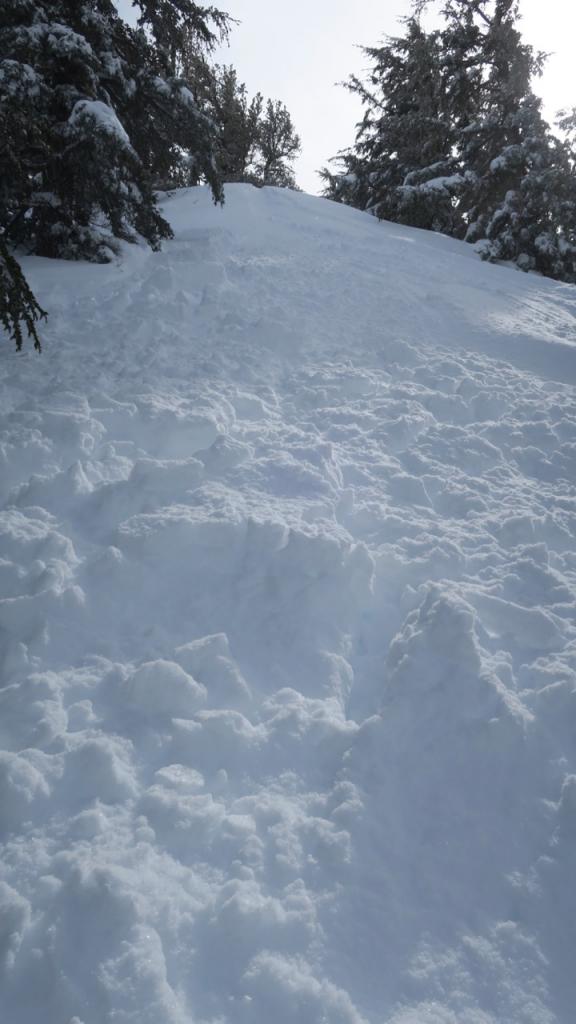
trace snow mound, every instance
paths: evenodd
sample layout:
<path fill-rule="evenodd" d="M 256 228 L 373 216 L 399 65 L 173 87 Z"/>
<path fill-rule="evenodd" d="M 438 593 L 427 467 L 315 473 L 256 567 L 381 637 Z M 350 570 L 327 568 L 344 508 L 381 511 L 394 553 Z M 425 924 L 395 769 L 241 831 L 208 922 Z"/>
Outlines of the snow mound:
<path fill-rule="evenodd" d="M 571 1024 L 576 996 L 574 952 L 576 805 L 576 301 L 574 288 L 479 262 L 466 244 L 394 225 L 300 193 L 230 185 L 225 209 L 215 209 L 204 188 L 177 193 L 163 203 L 176 235 L 159 254 L 132 245 L 118 266 L 69 265 L 29 258 L 25 269 L 42 304 L 51 311 L 42 359 L 1 348 L 0 392 L 0 1018 L 14 1024 L 264 1024 Z"/>

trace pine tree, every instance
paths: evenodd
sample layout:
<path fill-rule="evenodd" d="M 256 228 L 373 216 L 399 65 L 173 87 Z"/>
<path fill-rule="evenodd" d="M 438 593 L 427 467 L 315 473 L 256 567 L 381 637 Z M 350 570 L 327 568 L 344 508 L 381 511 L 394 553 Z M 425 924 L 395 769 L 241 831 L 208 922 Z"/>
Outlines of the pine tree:
<path fill-rule="evenodd" d="M 541 114 L 541 102 L 532 91 L 531 82 L 542 71 L 544 56 L 523 41 L 518 27 L 519 9 L 517 0 L 449 0 L 445 9 L 447 25 L 444 35 L 447 70 L 463 65 L 470 83 L 465 104 L 454 105 L 453 114 L 458 130 L 457 149 L 462 165 L 467 171 L 465 188 L 461 201 L 462 215 L 467 226 L 466 239 L 475 243 L 484 259 L 514 261 L 520 269 L 536 271 L 573 281 L 573 258 L 565 228 L 566 201 L 570 190 L 569 164 L 565 148 L 551 133 Z M 458 98 L 458 90 L 453 86 L 453 99 Z"/>
<path fill-rule="evenodd" d="M 426 34 L 418 21 L 430 0 L 416 0 L 405 38 L 388 40 L 385 46 L 364 50 L 373 62 L 368 84 L 352 78 L 348 87 L 360 96 L 366 108 L 353 148 L 341 155 L 344 173 L 323 172 L 327 196 L 395 221 L 441 231 L 474 242 L 484 259 L 513 261 L 521 269 L 534 270 L 565 281 L 576 281 L 576 204 L 574 147 L 555 137 L 541 115 L 541 104 L 531 88 L 532 79 L 542 71 L 544 56 L 523 41 L 518 28 L 518 0 L 446 0 L 443 10 L 445 25 L 439 30 Z M 567 114 L 562 126 L 567 133 L 576 120 Z"/>
<path fill-rule="evenodd" d="M 256 170 L 259 181 L 262 185 L 272 185 L 281 187 L 296 188 L 296 181 L 291 161 L 299 154 L 301 148 L 299 136 L 297 135 L 289 112 L 283 103 L 269 99 L 259 125 L 258 142 L 259 155 L 256 164 Z"/>
<path fill-rule="evenodd" d="M 100 260 L 109 258 L 113 236 L 128 237 L 134 227 L 154 245 L 170 232 L 155 208 L 147 175 L 116 112 L 119 96 L 126 100 L 129 87 L 124 64 L 116 55 L 112 31 L 120 22 L 110 4 L 74 5 L 67 3 L 31 3 L 26 0 L 7 0 L 0 12 L 0 64 L 3 100 L 8 91 L 14 131 L 9 182 L 3 191 L 0 217 L 9 241 L 24 245 L 43 256 L 85 257 Z M 22 118 L 22 110 L 30 111 L 31 124 L 38 137 L 33 153 L 34 167 L 29 166 L 27 133 Z M 14 100 L 12 82 L 18 81 L 22 103 Z"/>
<path fill-rule="evenodd" d="M 245 84 L 239 81 L 236 70 L 231 66 L 210 66 L 194 46 L 185 55 L 182 72 L 189 82 L 198 103 L 206 110 L 217 128 L 216 161 L 219 173 L 225 182 L 244 182 L 262 186 L 266 184 L 293 188 L 297 187 L 291 161 L 300 152 L 300 141 L 287 108 L 280 101 L 264 100 L 260 92 L 250 99 Z"/>
<path fill-rule="evenodd" d="M 183 76 L 185 60 L 192 51 L 199 55 L 213 52 L 217 42 L 227 39 L 231 20 L 229 16 L 213 7 L 200 6 L 190 0 L 133 0 L 133 4 L 140 12 L 138 24 L 150 30 L 158 54 L 167 73 L 173 77 Z"/>
<path fill-rule="evenodd" d="M 199 110 L 185 82 L 168 74 L 166 54 L 152 43 L 142 29 L 134 30 L 121 20 L 111 0 L 5 0 L 0 11 L 0 95 L 13 142 L 1 156 L 0 222 L 10 243 L 23 245 L 41 255 L 107 260 L 116 247 L 114 239 L 141 236 L 155 249 L 172 232 L 157 209 L 153 188 L 167 180 L 203 175 L 210 183 L 216 200 L 223 195 L 213 160 L 214 125 Z M 221 24 L 222 14 L 178 0 L 156 6 L 166 19 L 173 12 L 171 40 L 180 31 L 182 20 L 193 13 L 195 30 L 210 38 L 209 17 Z M 143 23 L 148 24 L 150 4 L 140 4 Z M 159 32 L 162 24 L 156 14 L 153 29 Z"/>
<path fill-rule="evenodd" d="M 539 102 L 531 91 L 531 77 L 541 69 L 541 55 L 535 54 L 530 46 L 523 44 L 516 26 L 518 14 L 516 0 L 449 0 L 444 11 L 448 24 L 443 35 L 446 71 L 453 103 L 452 114 L 458 132 L 456 146 L 463 165 L 469 172 L 467 193 L 463 198 L 464 214 L 467 225 L 467 238 L 472 241 L 485 236 L 486 230 L 500 202 L 517 180 L 524 139 L 541 134 L 544 126 L 539 116 Z M 466 77 L 472 84 L 463 96 L 460 73 L 450 82 L 456 68 L 464 68 Z"/>
<path fill-rule="evenodd" d="M 10 249 L 21 246 L 40 255 L 107 261 L 117 249 L 117 239 L 133 240 L 140 235 L 155 249 L 172 232 L 157 208 L 154 189 L 167 184 L 192 184 L 202 178 L 210 184 L 215 200 L 222 200 L 222 184 L 214 161 L 216 127 L 199 108 L 187 84 L 179 76 L 179 48 L 185 39 L 195 41 L 199 52 L 208 52 L 228 27 L 228 17 L 214 7 L 203 8 L 186 0 L 134 1 L 140 12 L 140 30 L 131 29 L 119 16 L 112 0 L 4 0 L 0 8 L 0 202 L 0 317 L 3 326 L 21 347 L 23 323 L 39 348 L 35 324 L 43 314 L 26 283 Z"/>
<path fill-rule="evenodd" d="M 231 20 L 228 15 L 213 7 L 200 6 L 188 0 L 132 0 L 141 13 L 137 23 L 154 40 L 149 64 L 152 74 L 139 76 L 144 101 L 133 105 L 130 115 L 134 143 L 150 171 L 155 187 L 162 189 L 194 185 L 207 180 L 216 201 L 223 199 L 222 178 L 218 161 L 219 133 L 208 98 L 208 92 L 217 76 L 217 70 L 211 66 L 209 59 L 217 44 L 228 37 Z"/>
<path fill-rule="evenodd" d="M 196 90 L 202 104 L 217 127 L 217 135 L 215 147 L 218 172 L 224 182 L 243 182 L 256 183 L 257 179 L 254 164 L 258 149 L 263 98 L 259 92 L 250 100 L 245 84 L 239 82 L 236 70 L 231 66 L 219 66 L 211 67 L 201 63 L 195 66 L 192 77 L 196 79 Z"/>
<path fill-rule="evenodd" d="M 383 46 L 363 49 L 371 64 L 367 84 L 353 76 L 346 86 L 360 97 L 365 107 L 364 117 L 358 127 L 355 148 L 340 155 L 344 168 L 343 173 L 322 172 L 330 198 L 351 203 L 380 217 L 420 227 L 456 234 L 461 230 L 454 200 L 463 184 L 453 152 L 454 134 L 441 64 L 441 41 L 439 32 L 426 33 L 415 17 L 407 19 L 407 36 L 388 39 Z"/>
<path fill-rule="evenodd" d="M 0 323 L 5 331 L 15 341 L 17 352 L 23 348 L 23 327 L 33 340 L 36 351 L 41 352 L 41 345 L 35 325 L 47 316 L 38 303 L 31 290 L 18 263 L 6 246 L 1 236 L 0 238 Z"/>
<path fill-rule="evenodd" d="M 249 99 L 245 84 L 238 82 L 236 70 L 230 66 L 219 69 L 215 79 L 216 89 L 216 98 L 214 116 L 220 130 L 217 149 L 220 169 L 225 182 L 241 182 L 254 181 L 254 172 L 253 167 L 260 136 L 260 126 L 263 103 L 261 92 Z"/>

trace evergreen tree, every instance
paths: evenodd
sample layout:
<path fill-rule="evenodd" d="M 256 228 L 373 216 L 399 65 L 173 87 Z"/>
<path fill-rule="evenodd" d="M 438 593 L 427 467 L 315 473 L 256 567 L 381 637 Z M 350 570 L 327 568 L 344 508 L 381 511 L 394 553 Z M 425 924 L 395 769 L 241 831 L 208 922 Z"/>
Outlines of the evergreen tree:
<path fill-rule="evenodd" d="M 563 110 L 558 113 L 557 125 L 566 138 L 570 145 L 572 156 L 572 166 L 576 161 L 576 106 L 570 110 Z"/>
<path fill-rule="evenodd" d="M 469 241 L 485 236 L 487 227 L 504 196 L 516 182 L 524 140 L 542 134 L 544 125 L 539 115 L 539 102 L 530 89 L 531 78 L 541 68 L 541 57 L 523 43 L 515 26 L 518 15 L 516 0 L 449 0 L 444 11 L 448 23 L 443 35 L 446 74 L 453 104 L 452 114 L 457 130 L 457 150 L 463 165 L 468 171 L 468 189 L 463 198 L 464 213 Z M 464 94 L 459 66 L 465 70 L 465 76 L 471 84 Z"/>
<path fill-rule="evenodd" d="M 484 174 L 475 180 L 467 240 L 475 242 L 483 259 L 513 261 L 520 269 L 537 271 L 560 280 L 576 281 L 576 180 L 572 169 L 569 148 L 552 135 L 539 113 L 539 101 L 534 105 L 527 100 L 511 119 L 519 140 L 507 146 L 493 159 Z"/>
<path fill-rule="evenodd" d="M 420 227 L 456 234 L 461 230 L 453 198 L 464 185 L 453 153 L 454 133 L 441 63 L 441 38 L 438 32 L 427 34 L 415 17 L 407 19 L 407 36 L 388 39 L 383 46 L 363 49 L 372 64 L 366 84 L 354 76 L 346 86 L 360 97 L 366 109 L 357 133 L 355 147 L 339 156 L 345 170 L 339 174 L 322 171 L 329 197 L 368 210 L 379 217 Z"/>
<path fill-rule="evenodd" d="M 260 137 L 260 126 L 263 102 L 263 96 L 259 93 L 249 100 L 245 83 L 238 83 L 236 70 L 230 66 L 219 69 L 214 79 L 215 85 L 214 119 L 219 127 L 218 148 L 219 167 L 224 181 L 233 182 L 254 181 L 253 166 Z"/>
<path fill-rule="evenodd" d="M 263 101 L 262 95 L 258 93 L 250 100 L 245 84 L 238 81 L 237 71 L 231 66 L 220 66 L 210 67 L 204 63 L 203 69 L 197 65 L 195 69 L 196 84 L 200 100 L 218 129 L 215 146 L 218 171 L 224 182 L 247 182 L 256 183 L 257 179 L 254 164 L 258 150 Z"/>
<path fill-rule="evenodd" d="M 8 249 L 0 235 L 0 323 L 5 331 L 15 342 L 17 351 L 21 350 L 23 342 L 23 328 L 26 328 L 28 336 L 33 339 L 35 349 L 40 352 L 41 346 L 36 327 L 38 321 L 46 318 L 47 314 L 40 307 L 29 287 L 18 263 Z"/>
<path fill-rule="evenodd" d="M 532 269 L 568 281 L 576 280 L 575 254 L 576 236 L 574 156 L 570 144 L 554 137 L 541 115 L 541 103 L 531 89 L 531 80 L 542 71 L 544 56 L 522 41 L 518 26 L 518 0 L 445 0 L 443 28 L 426 35 L 418 20 L 429 0 L 418 0 L 405 37 L 388 41 L 385 46 L 365 51 L 373 64 L 368 85 L 353 78 L 348 87 L 361 96 L 366 108 L 353 149 L 343 154 L 344 174 L 324 173 L 327 195 L 395 221 L 439 230 L 475 243 L 484 259 L 514 261 L 521 269 Z M 572 122 L 566 117 L 565 131 Z"/>
<path fill-rule="evenodd" d="M 256 164 L 256 170 L 260 184 L 296 188 L 295 176 L 291 161 L 299 154 L 301 146 L 288 110 L 283 103 L 269 99 L 259 125 L 258 142 L 259 155 Z"/>
<path fill-rule="evenodd" d="M 264 100 L 259 92 L 250 100 L 245 84 L 240 82 L 236 70 L 231 66 L 210 67 L 194 47 L 185 56 L 183 74 L 190 82 L 196 99 L 207 112 L 217 127 L 216 161 L 219 172 L 225 182 L 245 182 L 260 186 L 267 184 L 293 188 L 297 186 L 290 161 L 300 150 L 300 141 L 295 131 L 289 112 L 280 101 Z"/>
<path fill-rule="evenodd" d="M 139 234 L 155 249 L 172 231 L 157 209 L 154 187 L 209 181 L 215 200 L 222 200 L 222 187 L 214 159 L 215 126 L 199 108 L 188 86 L 179 75 L 179 53 L 184 40 L 194 41 L 199 52 L 208 53 L 228 27 L 228 17 L 214 7 L 201 7 L 186 0 L 134 1 L 140 12 L 140 30 L 132 29 L 120 18 L 112 0 L 4 0 L 0 8 L 0 235 L 0 321 L 21 348 L 23 323 L 39 348 L 35 324 L 42 314 L 9 248 L 20 245 L 41 255 L 106 261 L 117 248 L 117 239 L 134 240 Z"/>
<path fill-rule="evenodd" d="M 0 107 L 11 128 L 12 143 L 0 156 L 0 221 L 8 242 L 25 246 L 41 255 L 107 260 L 115 247 L 114 238 L 132 239 L 139 233 L 155 248 L 171 231 L 156 207 L 153 187 L 168 179 L 202 174 L 210 183 L 216 200 L 223 194 L 213 163 L 214 126 L 199 110 L 184 81 L 168 76 L 165 53 L 157 49 L 142 30 L 134 30 L 119 18 L 112 0 L 5 0 L 0 11 Z M 208 17 L 225 17 L 180 0 L 159 5 L 166 18 L 174 10 L 174 33 L 193 7 L 196 17 L 195 28 L 210 37 Z M 149 18 L 148 5 L 138 3 L 145 24 Z"/>
<path fill-rule="evenodd" d="M 138 24 L 150 30 L 156 49 L 166 70 L 172 77 L 185 76 L 185 64 L 192 51 L 199 56 L 212 52 L 218 42 L 227 38 L 231 20 L 228 15 L 212 6 L 208 7 L 198 5 L 190 0 L 133 0 L 133 6 L 140 11 Z"/>
<path fill-rule="evenodd" d="M 444 40 L 448 72 L 460 62 L 473 86 L 468 88 L 465 105 L 454 105 L 453 116 L 458 129 L 457 148 L 461 163 L 466 170 L 466 186 L 461 201 L 462 215 L 467 226 L 466 239 L 477 244 L 484 259 L 514 261 L 521 269 L 534 270 L 567 280 L 574 280 L 574 261 L 570 230 L 565 216 L 571 188 L 567 150 L 551 133 L 541 114 L 541 102 L 532 91 L 531 80 L 541 73 L 545 56 L 523 42 L 518 26 L 519 12 L 517 0 L 449 0 L 444 10 L 447 21 Z M 454 101 L 459 91 L 453 86 Z"/>
<path fill-rule="evenodd" d="M 227 38 L 231 21 L 228 15 L 212 7 L 200 6 L 188 0 L 133 0 L 133 4 L 140 12 L 138 23 L 153 39 L 153 74 L 140 82 L 149 103 L 136 105 L 131 113 L 132 133 L 138 151 L 143 153 L 155 186 L 164 189 L 195 185 L 204 180 L 211 186 L 215 200 L 223 199 L 222 181 L 218 159 L 219 135 L 208 95 L 218 72 L 208 61 L 218 42 Z"/>

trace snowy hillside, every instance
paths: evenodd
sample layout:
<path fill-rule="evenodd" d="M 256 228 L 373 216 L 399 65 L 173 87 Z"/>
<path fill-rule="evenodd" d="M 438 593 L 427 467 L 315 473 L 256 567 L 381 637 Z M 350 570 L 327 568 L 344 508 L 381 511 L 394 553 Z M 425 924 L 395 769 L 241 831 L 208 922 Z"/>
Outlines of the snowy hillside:
<path fill-rule="evenodd" d="M 179 194 L 164 204 L 177 236 L 160 253 L 129 246 L 122 264 L 99 267 L 28 259 L 24 267 L 42 305 L 51 311 L 42 358 L 0 350 L 0 1021 L 22 1024 L 573 1024 L 576 995 L 576 288 L 481 263 L 471 247 L 291 192 L 230 185 L 222 211 L 202 188 Z"/>

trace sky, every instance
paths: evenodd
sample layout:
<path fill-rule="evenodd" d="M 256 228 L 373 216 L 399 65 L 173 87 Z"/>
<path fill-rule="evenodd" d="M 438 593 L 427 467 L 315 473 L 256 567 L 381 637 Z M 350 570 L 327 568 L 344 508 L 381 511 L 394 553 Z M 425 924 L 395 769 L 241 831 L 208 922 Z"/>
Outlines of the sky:
<path fill-rule="evenodd" d="M 266 0 L 221 0 L 215 4 L 240 22 L 233 28 L 228 46 L 220 47 L 216 56 L 218 63 L 233 64 L 251 94 L 260 91 L 267 97 L 280 100 L 288 107 L 302 143 L 302 153 L 296 164 L 297 182 L 305 191 L 316 193 L 322 187 L 317 172 L 337 152 L 353 143 L 356 122 L 361 118 L 361 107 L 357 98 L 338 85 L 352 73 L 361 74 L 367 62 L 358 46 L 376 44 L 387 35 L 401 34 L 400 18 L 411 10 L 410 0 L 292 0 L 283 4 Z M 523 35 L 535 48 L 551 53 L 544 76 L 535 83 L 535 89 L 543 98 L 548 119 L 562 106 L 576 106 L 576 76 L 574 72 L 574 40 L 576 36 L 576 0 L 520 0 Z M 125 13 L 130 7 L 129 0 L 119 0 L 119 9 Z"/>

